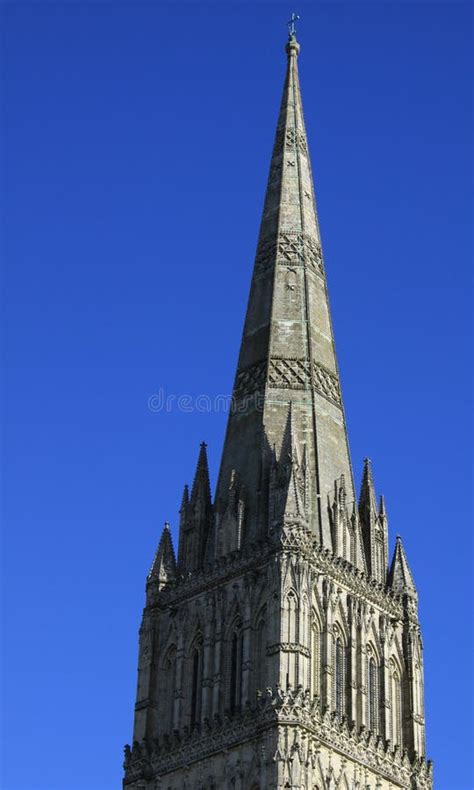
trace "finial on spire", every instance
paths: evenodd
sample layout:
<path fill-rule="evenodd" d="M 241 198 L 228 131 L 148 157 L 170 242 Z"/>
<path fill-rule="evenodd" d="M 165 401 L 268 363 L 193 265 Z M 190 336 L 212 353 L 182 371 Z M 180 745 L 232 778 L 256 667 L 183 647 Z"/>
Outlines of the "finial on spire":
<path fill-rule="evenodd" d="M 300 50 L 300 46 L 296 38 L 296 27 L 295 22 L 300 19 L 299 15 L 298 15 L 293 12 L 287 24 L 289 33 L 288 37 L 288 41 L 286 45 L 286 52 L 288 56 L 298 56 Z"/>
<path fill-rule="evenodd" d="M 295 23 L 300 19 L 300 16 L 293 12 L 290 17 L 290 18 L 287 23 L 289 34 L 289 38 L 291 41 L 291 39 L 296 37 L 296 27 Z"/>

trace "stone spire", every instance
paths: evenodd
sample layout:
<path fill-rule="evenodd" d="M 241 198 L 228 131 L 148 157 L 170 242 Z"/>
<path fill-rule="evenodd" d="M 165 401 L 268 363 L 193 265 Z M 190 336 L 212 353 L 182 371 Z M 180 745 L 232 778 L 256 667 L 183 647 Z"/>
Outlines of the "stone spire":
<path fill-rule="evenodd" d="M 148 578 L 150 580 L 157 580 L 160 588 L 170 581 L 176 579 L 176 563 L 169 523 L 167 521 L 164 526 L 158 547 Z"/>
<path fill-rule="evenodd" d="M 210 547 L 209 542 L 212 531 L 212 504 L 206 444 L 201 442 L 196 470 L 191 492 L 190 500 L 187 486 L 185 486 L 180 511 L 179 558 L 180 572 L 193 571 L 200 567 L 204 562 Z"/>
<path fill-rule="evenodd" d="M 191 506 L 198 506 L 205 509 L 211 506 L 211 493 L 207 454 L 207 446 L 205 442 L 201 442 L 196 470 L 191 493 Z"/>
<path fill-rule="evenodd" d="M 404 593 L 413 598 L 417 599 L 417 593 L 412 573 L 410 569 L 400 536 L 396 536 L 396 543 L 393 557 L 388 577 L 388 585 L 394 592 L 402 594 Z"/>
<path fill-rule="evenodd" d="M 299 47 L 294 35 L 295 14 L 290 15 L 287 70 L 234 389 L 234 407 L 230 413 L 216 496 L 212 503 L 205 443 L 201 446 L 191 493 L 186 485 L 181 503 L 178 569 L 175 565 L 169 527 L 165 528 L 147 584 L 147 602 L 140 627 L 137 694 L 132 748 L 126 746 L 124 790 L 150 790 L 155 787 L 261 787 L 388 788 L 432 790 L 432 770 L 424 758 L 423 653 L 414 582 L 399 538 L 387 582 L 387 517 L 384 499 L 377 503 L 370 462 L 366 460 L 359 504 L 355 500 L 297 70 Z"/>
<path fill-rule="evenodd" d="M 366 458 L 364 462 L 364 468 L 359 501 L 359 512 L 362 535 L 366 556 L 368 571 L 373 578 L 382 583 L 386 583 L 388 556 L 388 523 L 385 508 L 384 498 L 382 497 L 378 508 L 370 459 Z"/>
<path fill-rule="evenodd" d="M 217 489 L 216 504 L 218 513 L 225 510 L 232 469 L 236 471 L 246 490 L 246 530 L 252 538 L 266 538 L 269 525 L 269 481 L 273 447 L 279 457 L 284 436 L 289 402 L 291 403 L 300 459 L 305 445 L 308 502 L 305 509 L 308 526 L 325 548 L 333 549 L 326 498 L 334 489 L 334 481 L 344 475 L 348 504 L 354 500 L 354 489 L 323 261 L 308 145 L 304 123 L 297 62 L 300 47 L 294 35 L 290 35 L 286 48 L 288 63 L 270 168 L 251 287 L 233 393 L 233 408 L 229 418 Z"/>

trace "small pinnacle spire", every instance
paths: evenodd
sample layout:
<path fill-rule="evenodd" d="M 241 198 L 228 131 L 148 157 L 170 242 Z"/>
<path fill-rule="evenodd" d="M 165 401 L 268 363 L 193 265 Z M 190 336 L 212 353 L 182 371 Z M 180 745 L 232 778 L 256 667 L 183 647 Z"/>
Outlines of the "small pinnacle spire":
<path fill-rule="evenodd" d="M 155 557 L 149 575 L 149 579 L 153 578 L 164 584 L 175 578 L 176 572 L 176 563 L 169 522 L 165 522 L 164 526 Z"/>
<path fill-rule="evenodd" d="M 381 496 L 380 494 L 379 510 L 379 514 L 382 518 L 386 516 L 386 512 L 385 499 L 383 493 Z"/>
<path fill-rule="evenodd" d="M 184 487 L 183 492 L 180 509 L 179 513 L 186 511 L 188 507 L 189 503 L 189 488 L 187 484 Z"/>
<path fill-rule="evenodd" d="M 388 559 L 388 546 L 387 523 L 383 498 L 380 500 L 380 510 L 377 501 L 372 473 L 371 460 L 367 457 L 364 461 L 364 468 L 359 500 L 359 514 L 363 541 L 369 573 L 373 578 L 385 584 Z"/>
<path fill-rule="evenodd" d="M 280 462 L 285 463 L 289 461 L 294 462 L 294 461 L 299 462 L 297 444 L 295 432 L 293 406 L 291 401 L 289 401 L 288 406 L 287 417 L 285 431 L 283 436 L 280 459 Z"/>
<path fill-rule="evenodd" d="M 371 462 L 369 458 L 365 458 L 364 461 L 364 468 L 359 501 L 359 507 L 369 511 L 371 513 L 377 513 L 375 490 L 373 479 Z"/>
<path fill-rule="evenodd" d="M 200 446 L 200 450 L 191 494 L 191 502 L 194 502 L 199 495 L 204 495 L 206 500 L 211 501 L 210 483 L 209 474 L 207 454 L 207 444 L 203 441 Z"/>
<path fill-rule="evenodd" d="M 395 549 L 388 577 L 388 586 L 395 592 L 400 593 L 404 593 L 414 598 L 417 598 L 417 593 L 412 573 L 409 566 L 400 535 L 397 535 Z"/>

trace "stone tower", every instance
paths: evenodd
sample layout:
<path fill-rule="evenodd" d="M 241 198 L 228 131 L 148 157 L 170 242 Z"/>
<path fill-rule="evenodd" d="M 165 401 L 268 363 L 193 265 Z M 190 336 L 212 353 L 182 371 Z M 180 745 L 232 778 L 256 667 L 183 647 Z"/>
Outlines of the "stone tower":
<path fill-rule="evenodd" d="M 370 463 L 366 460 L 360 495 L 356 501 L 330 313 L 308 146 L 303 117 L 297 62 L 300 46 L 291 34 L 286 47 L 288 63 L 226 436 L 215 499 L 211 495 L 205 443 L 201 447 L 191 493 L 185 488 L 181 505 L 178 559 L 166 524 L 146 584 L 146 603 L 140 630 L 138 687 L 132 748 L 125 747 L 125 790 L 248 790 L 286 788 L 297 790 L 429 790 L 432 785 L 432 765 L 425 761 L 422 642 L 417 613 L 417 593 L 400 537 L 389 570 L 387 516 L 383 497 L 377 502 Z"/>

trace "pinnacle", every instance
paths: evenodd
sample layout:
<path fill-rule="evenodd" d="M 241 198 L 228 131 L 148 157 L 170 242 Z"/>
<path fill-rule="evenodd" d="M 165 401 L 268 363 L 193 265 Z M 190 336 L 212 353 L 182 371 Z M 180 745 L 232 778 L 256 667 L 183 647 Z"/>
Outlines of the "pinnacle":
<path fill-rule="evenodd" d="M 371 462 L 369 458 L 365 458 L 364 461 L 364 468 L 362 481 L 359 500 L 359 506 L 372 512 L 376 513 L 377 509 L 374 483 L 373 479 Z"/>
<path fill-rule="evenodd" d="M 392 588 L 395 592 L 408 594 L 416 598 L 417 594 L 416 588 L 413 577 L 406 555 L 400 535 L 397 535 L 395 548 L 391 566 L 389 571 L 388 580 L 388 586 Z"/>
<path fill-rule="evenodd" d="M 282 443 L 281 454 L 281 460 L 284 462 L 288 460 L 295 460 L 295 450 L 297 454 L 296 440 L 294 426 L 294 418 L 292 402 L 290 400 L 288 407 L 287 417 L 285 430 Z"/>
<path fill-rule="evenodd" d="M 162 582 L 166 582 L 173 578 L 176 572 L 176 563 L 169 522 L 165 522 L 162 533 L 150 572 L 149 577 L 157 578 Z"/>
<path fill-rule="evenodd" d="M 181 503 L 180 512 L 187 509 L 187 507 L 189 503 L 189 488 L 187 484 L 184 486 L 183 493 Z"/>
<path fill-rule="evenodd" d="M 211 500 L 210 485 L 207 452 L 207 443 L 201 442 L 196 470 L 191 493 L 191 501 L 193 501 L 200 495 L 204 495 L 206 499 Z"/>

